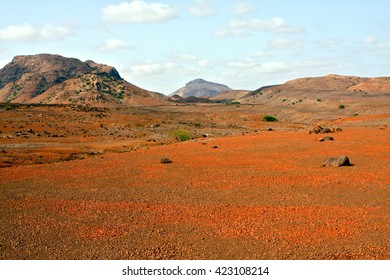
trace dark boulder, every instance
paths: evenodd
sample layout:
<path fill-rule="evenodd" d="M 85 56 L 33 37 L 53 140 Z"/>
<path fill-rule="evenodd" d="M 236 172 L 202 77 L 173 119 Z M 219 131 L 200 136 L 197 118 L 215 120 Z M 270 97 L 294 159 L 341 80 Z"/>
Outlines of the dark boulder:
<path fill-rule="evenodd" d="M 348 157 L 344 155 L 345 156 L 333 157 L 329 157 L 323 162 L 322 167 L 329 166 L 339 167 L 342 166 L 352 166 Z"/>
<path fill-rule="evenodd" d="M 163 164 L 167 164 L 172 163 L 172 162 L 173 161 L 168 158 L 165 157 L 163 158 L 159 161 Z"/>
<path fill-rule="evenodd" d="M 327 136 L 319 140 L 319 142 L 329 141 L 333 141 L 335 139 L 333 137 Z"/>

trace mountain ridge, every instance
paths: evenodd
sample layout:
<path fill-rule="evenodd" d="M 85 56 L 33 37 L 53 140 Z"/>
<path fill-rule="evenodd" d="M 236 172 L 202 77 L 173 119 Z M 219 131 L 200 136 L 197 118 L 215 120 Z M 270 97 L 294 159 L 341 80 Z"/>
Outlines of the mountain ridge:
<path fill-rule="evenodd" d="M 339 105 L 352 107 L 365 106 L 367 107 L 380 104 L 378 100 L 388 100 L 390 97 L 390 77 L 378 77 L 370 78 L 330 74 L 325 76 L 315 77 L 307 77 L 290 80 L 282 84 L 269 86 L 263 86 L 249 93 L 234 100 L 243 104 L 264 104 L 278 106 L 284 110 L 289 110 L 300 106 L 307 110 L 311 106 L 323 107 L 325 111 L 331 108 L 338 107 Z"/>

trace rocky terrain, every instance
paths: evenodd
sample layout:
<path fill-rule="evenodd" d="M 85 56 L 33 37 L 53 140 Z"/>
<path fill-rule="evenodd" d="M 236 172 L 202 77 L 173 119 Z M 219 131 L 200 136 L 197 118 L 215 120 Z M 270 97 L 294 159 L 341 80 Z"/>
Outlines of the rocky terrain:
<path fill-rule="evenodd" d="M 73 104 L 103 107 L 113 107 L 133 105 L 150 105 L 163 104 L 166 98 L 163 95 L 145 90 L 138 87 L 123 80 L 117 70 L 113 67 L 96 63 L 92 61 L 81 62 L 80 60 L 73 58 L 66 58 L 58 55 L 46 54 L 40 54 L 38 55 L 16 56 L 12 61 L 0 70 L 0 101 L 4 102 L 19 103 L 42 104 Z"/>
<path fill-rule="evenodd" d="M 230 90 L 228 86 L 212 82 L 207 81 L 202 79 L 197 79 L 187 83 L 185 86 L 174 92 L 170 95 L 172 97 L 176 95 L 185 98 L 193 96 L 194 97 L 209 97 L 217 95 L 222 92 Z"/>
<path fill-rule="evenodd" d="M 198 97 L 176 97 L 169 102 L 157 94 L 142 90 L 124 81 L 113 67 L 65 59 L 44 55 L 47 59 L 39 58 L 40 64 L 25 57 L 19 57 L 1 70 L 1 96 L 5 102 L 0 104 L 0 259 L 332 259 L 357 259 L 370 260 L 389 259 L 390 245 L 389 127 L 390 121 L 389 78 L 363 78 L 331 75 L 323 77 L 298 79 L 281 85 L 263 87 L 253 92 L 229 91 L 211 98 L 223 103 L 202 103 L 205 99 Z M 124 85 L 123 99 L 117 92 Z"/>
<path fill-rule="evenodd" d="M 390 208 L 389 199 L 389 128 L 385 125 L 367 127 L 366 120 L 374 119 L 389 122 L 390 115 L 362 117 L 356 120 L 345 119 L 333 125 L 342 126 L 343 131 L 331 134 L 335 141 L 319 142 L 323 135 L 312 134 L 285 123 L 271 124 L 259 121 L 253 122 L 258 131 L 243 135 L 219 137 L 199 137 L 194 140 L 163 145 L 157 142 L 153 147 L 143 145 L 131 151 L 126 149 L 129 142 L 117 138 L 112 140 L 122 147 L 122 153 L 100 152 L 109 146 L 109 142 L 96 143 L 91 133 L 99 133 L 99 128 L 85 132 L 86 137 L 78 136 L 82 144 L 94 149 L 94 154 L 56 163 L 20 165 L 0 169 L 0 259 L 345 259 L 389 259 Z M 335 167 L 320 167 L 327 157 L 347 154 L 353 166 Z M 43 157 L 58 145 L 57 139 L 70 142 L 61 152 L 74 147 L 72 138 L 47 138 L 41 140 L 46 149 L 39 151 Z M 31 144 L 25 150 L 43 148 L 31 145 L 33 139 L 14 139 L 3 148 L 2 155 L 7 155 L 12 146 Z M 162 163 L 162 159 L 169 159 L 170 163 Z M 150 127 L 141 130 L 154 130 Z"/>

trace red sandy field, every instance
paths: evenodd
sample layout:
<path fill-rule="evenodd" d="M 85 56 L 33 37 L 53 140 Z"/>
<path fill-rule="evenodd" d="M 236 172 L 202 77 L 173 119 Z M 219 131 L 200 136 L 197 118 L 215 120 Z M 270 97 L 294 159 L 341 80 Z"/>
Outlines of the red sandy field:
<path fill-rule="evenodd" d="M 386 125 L 368 126 L 360 125 L 364 118 L 360 117 L 357 124 L 345 125 L 342 132 L 332 134 L 334 141 L 318 142 L 323 135 L 308 134 L 308 130 L 263 130 L 249 134 L 211 138 L 199 138 L 190 141 L 121 153 L 105 153 L 81 160 L 27 165 L 14 165 L 0 170 L 0 259 L 390 259 L 390 164 L 389 129 Z M 343 167 L 320 167 L 326 156 L 348 155 L 353 166 Z M 160 164 L 162 157 L 168 157 L 174 163 Z M 344 125 L 352 120 L 346 118 Z M 389 116 L 378 116 L 382 119 Z"/>

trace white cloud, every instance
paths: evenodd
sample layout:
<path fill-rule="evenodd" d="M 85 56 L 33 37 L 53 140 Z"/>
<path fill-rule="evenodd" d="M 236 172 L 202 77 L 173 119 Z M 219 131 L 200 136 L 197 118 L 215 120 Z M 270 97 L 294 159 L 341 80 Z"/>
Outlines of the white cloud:
<path fill-rule="evenodd" d="M 181 53 L 177 51 L 173 51 L 167 55 L 167 59 L 170 61 L 175 62 L 187 62 L 194 61 L 198 59 L 196 55 L 191 54 L 187 53 Z"/>
<path fill-rule="evenodd" d="M 376 41 L 376 37 L 372 36 L 370 36 L 365 39 L 365 43 L 370 45 L 375 43 Z"/>
<path fill-rule="evenodd" d="M 231 20 L 226 28 L 217 29 L 214 33 L 216 37 L 239 36 L 246 36 L 256 31 L 260 32 L 275 33 L 298 33 L 303 31 L 302 27 L 290 25 L 283 19 L 279 17 L 276 17 L 269 20 L 263 20 L 258 18 L 254 18 L 247 20 Z"/>
<path fill-rule="evenodd" d="M 369 49 L 371 53 L 374 53 L 383 57 L 389 57 L 390 55 L 390 42 L 379 42 L 375 41 L 375 42 L 367 45 L 369 45 L 368 49 Z"/>
<path fill-rule="evenodd" d="M 238 37 L 244 37 L 249 35 L 251 33 L 244 29 L 235 29 L 225 28 L 221 28 L 216 30 L 215 30 L 213 34 L 216 37 L 227 37 L 231 36 Z"/>
<path fill-rule="evenodd" d="M 249 22 L 249 26 L 255 30 L 256 30 L 264 32 L 285 33 L 298 33 L 303 31 L 303 27 L 294 26 L 289 24 L 283 19 L 279 17 L 276 17 L 269 20 L 264 20 L 256 18 L 251 19 Z"/>
<path fill-rule="evenodd" d="M 133 47 L 130 43 L 117 39 L 108 39 L 101 45 L 97 48 L 99 51 L 103 51 L 104 52 L 117 50 L 124 49 L 132 49 Z"/>
<path fill-rule="evenodd" d="M 210 1 L 208 0 L 197 0 L 195 4 L 189 7 L 188 8 L 188 12 L 193 15 L 196 16 L 205 17 L 210 16 L 214 14 L 214 8 Z"/>
<path fill-rule="evenodd" d="M 133 65 L 131 68 L 131 73 L 136 76 L 144 76 L 144 75 L 148 76 L 152 76 L 156 75 L 161 74 L 162 70 L 162 68 L 160 64 L 156 63 L 147 63 L 143 64 Z"/>
<path fill-rule="evenodd" d="M 249 60 L 239 60 L 237 61 L 231 61 L 227 63 L 227 67 L 231 68 L 240 69 L 252 69 L 255 65 L 255 63 L 253 61 Z"/>
<path fill-rule="evenodd" d="M 250 56 L 254 58 L 258 58 L 262 57 L 267 56 L 267 53 L 263 51 L 256 51 L 250 54 Z"/>
<path fill-rule="evenodd" d="M 198 65 L 202 67 L 203 68 L 209 68 L 209 69 L 214 67 L 214 65 L 209 61 L 205 59 L 201 59 L 203 60 L 198 61 Z"/>
<path fill-rule="evenodd" d="M 275 39 L 269 43 L 269 49 L 294 49 L 302 47 L 302 43 L 300 41 L 296 40 L 279 39 Z"/>
<path fill-rule="evenodd" d="M 266 62 L 261 64 L 255 68 L 256 71 L 262 73 L 278 73 L 285 72 L 291 69 L 290 68 L 290 67 L 281 62 Z"/>
<path fill-rule="evenodd" d="M 131 3 L 123 2 L 117 5 L 110 5 L 102 9 L 102 19 L 107 22 L 123 24 L 130 23 L 160 22 L 165 21 L 172 19 L 176 17 L 176 13 L 169 5 L 162 3 L 148 3 L 144 1 L 140 0 L 133 0 Z"/>
<path fill-rule="evenodd" d="M 0 30 L 0 40 L 12 42 L 27 42 L 47 40 L 62 40 L 67 36 L 72 34 L 72 31 L 67 28 L 63 26 L 58 26 L 50 24 L 45 24 L 40 27 L 35 27 L 27 23 L 22 24 L 24 25 L 10 25 Z"/>
<path fill-rule="evenodd" d="M 67 28 L 63 26 L 57 26 L 50 24 L 45 24 L 39 29 L 38 30 L 38 37 L 39 37 L 46 40 L 61 40 L 65 38 L 67 36 L 72 34 L 72 32 Z"/>
<path fill-rule="evenodd" d="M 247 21 L 241 20 L 231 20 L 226 28 L 221 28 L 214 31 L 214 36 L 219 37 L 224 37 L 231 36 L 242 37 L 247 36 L 250 34 L 250 30 L 249 30 Z"/>
<path fill-rule="evenodd" d="M 174 62 L 166 61 L 167 62 L 156 63 L 148 62 L 141 64 L 133 65 L 130 70 L 129 74 L 133 77 L 138 77 L 145 78 L 157 76 L 169 75 L 174 74 L 175 76 L 188 75 L 197 74 L 201 71 L 196 67 L 192 66 Z"/>
<path fill-rule="evenodd" d="M 255 7 L 253 4 L 246 0 L 235 0 L 232 7 L 232 13 L 237 16 L 240 16 L 249 14 L 254 12 L 255 8 Z"/>
<path fill-rule="evenodd" d="M 21 41 L 25 41 L 34 40 L 35 34 L 36 36 L 36 31 L 34 27 L 29 24 L 25 23 L 24 25 L 18 26 L 13 25 L 7 26 L 7 27 L 0 30 L 0 39 L 3 40 L 12 42 Z"/>

